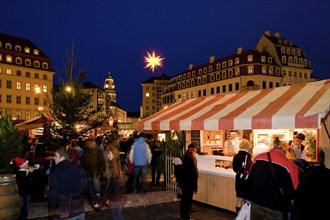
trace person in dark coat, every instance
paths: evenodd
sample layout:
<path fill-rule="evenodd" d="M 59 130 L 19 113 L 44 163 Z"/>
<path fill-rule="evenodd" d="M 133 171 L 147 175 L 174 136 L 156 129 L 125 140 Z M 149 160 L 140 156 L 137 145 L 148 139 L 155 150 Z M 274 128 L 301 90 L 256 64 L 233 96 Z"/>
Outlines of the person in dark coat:
<path fill-rule="evenodd" d="M 240 141 L 239 148 L 240 148 L 238 152 L 233 158 L 233 169 L 236 174 L 235 179 L 235 187 L 237 200 L 236 205 L 236 212 L 238 213 L 241 208 L 243 205 L 247 195 L 247 185 L 248 171 L 249 171 L 252 164 L 252 157 L 250 153 L 252 149 L 251 150 L 252 146 L 251 143 L 246 139 L 244 139 Z"/>
<path fill-rule="evenodd" d="M 330 198 L 330 188 L 329 190 L 330 182 L 330 169 L 326 168 L 324 163 L 325 159 L 325 154 L 322 148 L 319 148 L 318 153 L 318 162 L 305 174 L 303 179 L 301 183 L 298 187 L 297 193 L 296 197 L 294 201 L 294 208 L 295 214 L 292 219 L 297 220 L 322 219 L 329 219 L 328 209 L 329 207 L 329 202 L 326 201 Z"/>
<path fill-rule="evenodd" d="M 28 164 L 29 161 L 23 158 L 17 157 L 16 157 L 11 160 L 11 164 L 15 165 L 14 166 L 14 172 L 16 175 L 16 181 L 19 195 L 21 200 L 21 204 L 19 220 L 26 220 L 28 216 L 29 213 L 31 197 L 33 192 L 33 185 L 34 175 L 33 171 L 37 169 L 39 169 L 39 165 L 36 165 L 32 167 Z"/>
<path fill-rule="evenodd" d="M 292 208 L 292 201 L 299 183 L 299 170 L 296 164 L 292 161 L 286 158 L 286 146 L 283 142 L 276 138 L 273 145 L 275 147 L 268 152 L 259 154 L 254 160 L 248 176 L 248 181 L 247 200 L 251 201 L 251 209 L 250 218 L 254 220 L 274 219 L 279 220 L 285 220 Z"/>
<path fill-rule="evenodd" d="M 159 141 L 154 141 L 152 146 L 151 144 L 151 149 L 152 157 L 151 162 L 152 180 L 151 185 L 155 185 L 156 184 L 158 186 L 162 184 L 160 184 L 161 170 L 160 159 L 162 152 L 162 151 L 160 148 L 160 143 Z"/>
<path fill-rule="evenodd" d="M 195 148 L 188 148 L 185 152 L 185 153 L 182 159 L 182 181 L 180 185 L 182 195 L 181 196 L 180 211 L 180 215 L 183 220 L 189 220 L 190 218 L 190 214 L 192 202 L 193 194 L 197 193 L 197 189 L 198 185 L 197 186 L 198 178 L 198 172 L 197 167 L 196 152 Z"/>
<path fill-rule="evenodd" d="M 61 147 L 55 152 L 54 161 L 56 165 L 50 176 L 50 181 L 48 195 L 48 202 L 49 216 L 53 217 L 53 219 L 80 220 L 84 220 L 85 218 L 83 202 L 84 198 L 84 192 L 86 188 L 87 180 L 84 170 L 76 166 L 72 165 L 70 161 L 65 147 Z"/>

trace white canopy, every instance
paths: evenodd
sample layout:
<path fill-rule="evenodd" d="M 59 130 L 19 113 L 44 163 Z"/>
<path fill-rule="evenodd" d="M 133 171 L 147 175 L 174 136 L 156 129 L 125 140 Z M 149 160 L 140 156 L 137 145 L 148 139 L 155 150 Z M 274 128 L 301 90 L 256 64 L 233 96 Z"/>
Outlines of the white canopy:
<path fill-rule="evenodd" d="M 138 122 L 138 130 L 225 130 L 236 129 L 240 130 L 259 129 L 281 129 L 304 128 L 319 128 L 322 119 L 329 113 L 330 105 L 330 79 L 309 83 L 280 87 L 276 88 L 235 93 L 189 99 L 180 101 Z"/>

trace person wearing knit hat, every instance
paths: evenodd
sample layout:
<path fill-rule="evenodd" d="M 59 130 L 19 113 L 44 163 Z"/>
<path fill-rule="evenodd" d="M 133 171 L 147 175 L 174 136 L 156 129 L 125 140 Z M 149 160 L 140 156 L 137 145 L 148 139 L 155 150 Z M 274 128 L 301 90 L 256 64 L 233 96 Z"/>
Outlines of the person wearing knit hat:
<path fill-rule="evenodd" d="M 27 166 L 29 161 L 23 158 L 17 157 L 11 159 L 11 164 L 15 163 L 16 166 L 20 168 L 22 168 L 26 166 L 26 164 Z"/>
<path fill-rule="evenodd" d="M 16 157 L 12 158 L 10 163 L 14 165 L 15 165 L 16 182 L 21 201 L 20 213 L 19 220 L 25 220 L 27 219 L 30 207 L 31 196 L 33 191 L 33 185 L 34 173 L 33 171 L 39 168 L 38 166 L 34 167 L 30 167 L 28 163 L 29 163 L 29 161 L 23 158 L 19 157 Z"/>

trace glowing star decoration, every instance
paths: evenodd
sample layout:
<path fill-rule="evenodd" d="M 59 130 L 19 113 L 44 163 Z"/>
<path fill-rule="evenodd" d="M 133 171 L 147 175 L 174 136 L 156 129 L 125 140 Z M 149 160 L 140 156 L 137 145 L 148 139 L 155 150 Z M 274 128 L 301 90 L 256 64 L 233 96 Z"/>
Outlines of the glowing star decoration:
<path fill-rule="evenodd" d="M 34 93 L 37 94 L 41 94 L 41 88 L 39 86 L 35 86 L 34 89 Z"/>
<path fill-rule="evenodd" d="M 162 61 L 163 60 L 165 59 L 163 58 L 159 55 L 160 56 L 156 56 L 155 51 L 153 51 L 152 55 L 148 52 L 147 51 L 148 56 L 143 57 L 145 58 L 145 62 L 147 63 L 145 67 L 143 68 L 150 68 L 151 71 L 154 72 L 155 68 L 160 67 L 162 67 L 163 66 Z"/>

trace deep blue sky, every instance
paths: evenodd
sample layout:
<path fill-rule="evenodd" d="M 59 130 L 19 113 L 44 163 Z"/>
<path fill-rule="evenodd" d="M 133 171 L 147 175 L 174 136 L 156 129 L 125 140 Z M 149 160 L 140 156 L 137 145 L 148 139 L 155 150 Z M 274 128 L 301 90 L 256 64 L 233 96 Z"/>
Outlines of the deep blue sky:
<path fill-rule="evenodd" d="M 12 0 L 8 1 L 0 0 L 0 32 L 9 34 L 29 39 L 48 55 L 56 72 L 54 79 L 54 84 L 58 84 L 57 75 L 63 73 L 63 61 L 67 49 L 71 48 L 74 40 L 74 47 L 78 68 L 86 67 L 88 71 L 88 80 L 102 88 L 109 70 L 115 81 L 117 93 L 117 101 L 126 111 L 139 111 L 142 90 L 141 83 L 153 76 L 163 73 L 173 77 L 188 68 L 189 64 L 200 65 L 209 61 L 209 57 L 214 55 L 218 59 L 236 53 L 238 47 L 245 49 L 255 49 L 257 43 L 263 33 L 267 30 L 280 33 L 281 37 L 291 41 L 304 50 L 307 58 L 311 60 L 314 71 L 313 75 L 321 79 L 330 78 L 330 0 L 286 1 L 282 0 L 278 1 L 250 1 L 246 0 L 236 1 L 227 0 L 217 1 L 205 1 L 201 0 L 189 1 L 78 1 L 44 1 L 30 0 L 20 1 Z M 153 73 L 149 70 L 144 68 L 144 55 L 154 50 L 164 58 L 164 67 Z"/>

